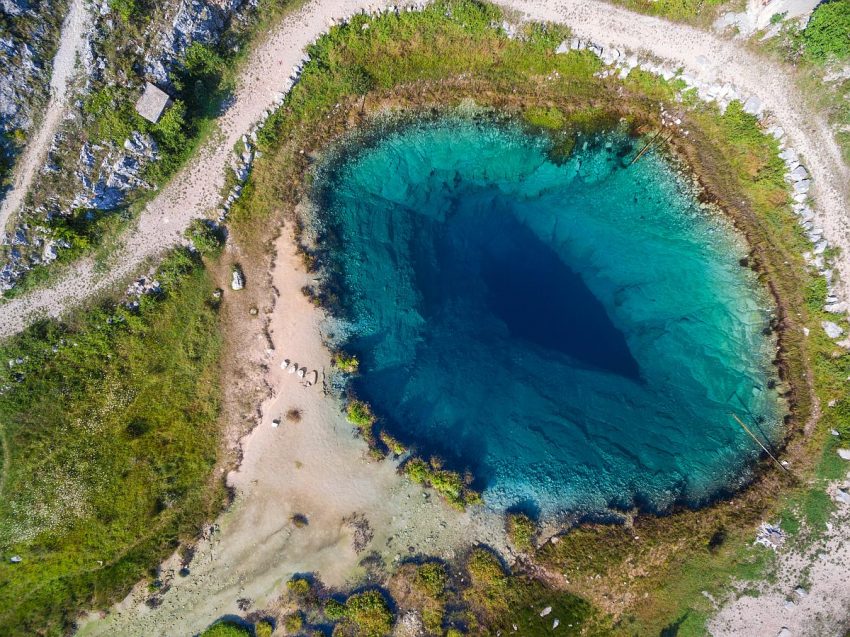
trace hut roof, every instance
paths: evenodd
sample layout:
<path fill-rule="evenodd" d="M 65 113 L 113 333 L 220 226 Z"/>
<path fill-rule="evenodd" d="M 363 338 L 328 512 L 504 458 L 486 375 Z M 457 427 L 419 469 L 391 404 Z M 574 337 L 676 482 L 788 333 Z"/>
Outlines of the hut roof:
<path fill-rule="evenodd" d="M 151 83 L 147 82 L 143 93 L 136 104 L 136 110 L 144 118 L 153 123 L 157 123 L 162 114 L 169 104 L 171 100 L 169 95 Z"/>

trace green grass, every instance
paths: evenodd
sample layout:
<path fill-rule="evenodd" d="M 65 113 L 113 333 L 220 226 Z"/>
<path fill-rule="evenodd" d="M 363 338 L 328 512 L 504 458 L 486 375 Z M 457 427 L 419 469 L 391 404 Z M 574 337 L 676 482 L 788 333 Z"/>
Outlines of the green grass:
<path fill-rule="evenodd" d="M 535 546 L 537 531 L 536 524 L 527 515 L 520 513 L 509 513 L 506 520 L 506 529 L 509 538 L 516 549 L 523 552 L 530 552 L 534 550 Z"/>
<path fill-rule="evenodd" d="M 475 548 L 466 559 L 466 569 L 469 575 L 469 584 L 462 593 L 463 600 L 469 605 L 468 624 L 473 634 L 494 634 L 499 631 L 531 636 L 556 634 L 577 635 L 608 635 L 608 627 L 589 603 L 574 595 L 561 591 L 554 591 L 539 581 L 526 576 L 512 575 L 505 570 L 496 556 L 485 548 Z M 549 614 L 541 618 L 540 613 L 547 606 L 553 608 Z M 559 619 L 561 626 L 553 632 L 552 625 L 555 618 Z M 515 624 L 518 630 L 512 631 Z"/>
<path fill-rule="evenodd" d="M 821 63 L 830 60 L 842 61 L 850 58 L 850 0 L 827 0 L 816 7 L 808 23 L 802 33 L 802 38 L 805 57 L 811 61 Z"/>
<path fill-rule="evenodd" d="M 729 0 L 613 0 L 615 4 L 619 4 L 633 11 L 661 17 L 671 20 L 696 24 L 703 26 L 709 26 L 716 16 L 721 12 L 721 8 L 730 10 L 735 8 L 736 3 Z"/>
<path fill-rule="evenodd" d="M 65 323 L 42 321 L 1 346 L 0 417 L 5 454 L 0 512 L 0 548 L 4 555 L 21 555 L 21 564 L 0 563 L 0 630 L 4 635 L 63 634 L 81 607 L 102 607 L 123 593 L 162 558 L 182 535 L 193 534 L 214 510 L 222 494 L 209 476 L 218 454 L 218 318 L 211 301 L 212 286 L 201 265 L 179 251 L 165 261 L 157 276 L 164 290 L 158 298 L 143 296 L 138 311 L 107 303 L 79 313 Z M 22 361 L 9 367 L 6 361 Z"/>

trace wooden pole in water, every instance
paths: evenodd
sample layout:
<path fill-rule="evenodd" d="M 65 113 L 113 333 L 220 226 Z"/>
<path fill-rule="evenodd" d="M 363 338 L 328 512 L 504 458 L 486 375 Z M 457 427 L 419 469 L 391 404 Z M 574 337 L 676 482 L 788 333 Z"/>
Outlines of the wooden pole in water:
<path fill-rule="evenodd" d="M 755 435 L 751 432 L 740 418 L 736 414 L 732 413 L 731 415 L 749 436 L 759 445 L 780 468 L 790 475 L 793 475 L 788 468 L 779 461 Z"/>
<path fill-rule="evenodd" d="M 633 165 L 644 154 L 663 131 L 663 127 L 652 137 L 632 160 L 629 165 Z"/>

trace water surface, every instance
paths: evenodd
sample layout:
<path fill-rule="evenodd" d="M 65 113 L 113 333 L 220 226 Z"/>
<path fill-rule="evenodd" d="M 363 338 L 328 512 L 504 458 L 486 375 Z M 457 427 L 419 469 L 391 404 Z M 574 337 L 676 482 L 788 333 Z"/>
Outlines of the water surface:
<path fill-rule="evenodd" d="M 629 168 L 634 141 L 617 133 L 582 139 L 568 161 L 550 161 L 550 142 L 511 125 L 450 119 L 411 124 L 373 137 L 369 142 L 355 141 L 322 169 L 316 197 L 333 279 L 339 293 L 344 347 L 361 358 L 362 374 L 353 381 L 353 391 L 372 404 L 384 427 L 425 455 L 438 454 L 450 468 L 472 469 L 489 505 L 499 508 L 529 502 L 547 514 L 565 510 L 592 513 L 611 507 L 666 511 L 676 502 L 697 506 L 738 487 L 748 476 L 757 448 L 729 415 L 736 412 L 768 439 L 780 436 L 781 406 L 768 386 L 772 343 L 763 335 L 770 309 L 751 272 L 738 263 L 745 250 L 726 222 L 702 210 L 676 170 L 652 152 Z"/>

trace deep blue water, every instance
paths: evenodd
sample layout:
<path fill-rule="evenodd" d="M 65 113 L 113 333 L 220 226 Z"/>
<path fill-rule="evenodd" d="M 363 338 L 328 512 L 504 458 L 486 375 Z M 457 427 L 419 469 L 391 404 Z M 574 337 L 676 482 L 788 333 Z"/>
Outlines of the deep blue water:
<path fill-rule="evenodd" d="M 734 411 L 771 439 L 781 436 L 782 405 L 768 387 L 772 343 L 761 333 L 768 323 L 770 307 L 750 271 L 738 264 L 745 250 L 725 221 L 704 212 L 672 166 L 651 153 L 629 168 L 634 142 L 621 133 L 587 138 L 564 163 L 549 160 L 549 142 L 510 125 L 451 119 L 411 124 L 384 132 L 366 143 L 354 140 L 319 172 L 318 213 L 343 316 L 333 327 L 346 349 L 360 356 L 362 373 L 351 384 L 356 394 L 371 403 L 385 426 L 424 455 L 439 454 L 450 468 L 472 469 L 489 505 L 499 508 L 530 502 L 545 514 L 561 511 L 600 512 L 610 507 L 665 511 L 677 501 L 696 506 L 738 487 L 746 478 L 758 449 L 729 415 Z"/>

